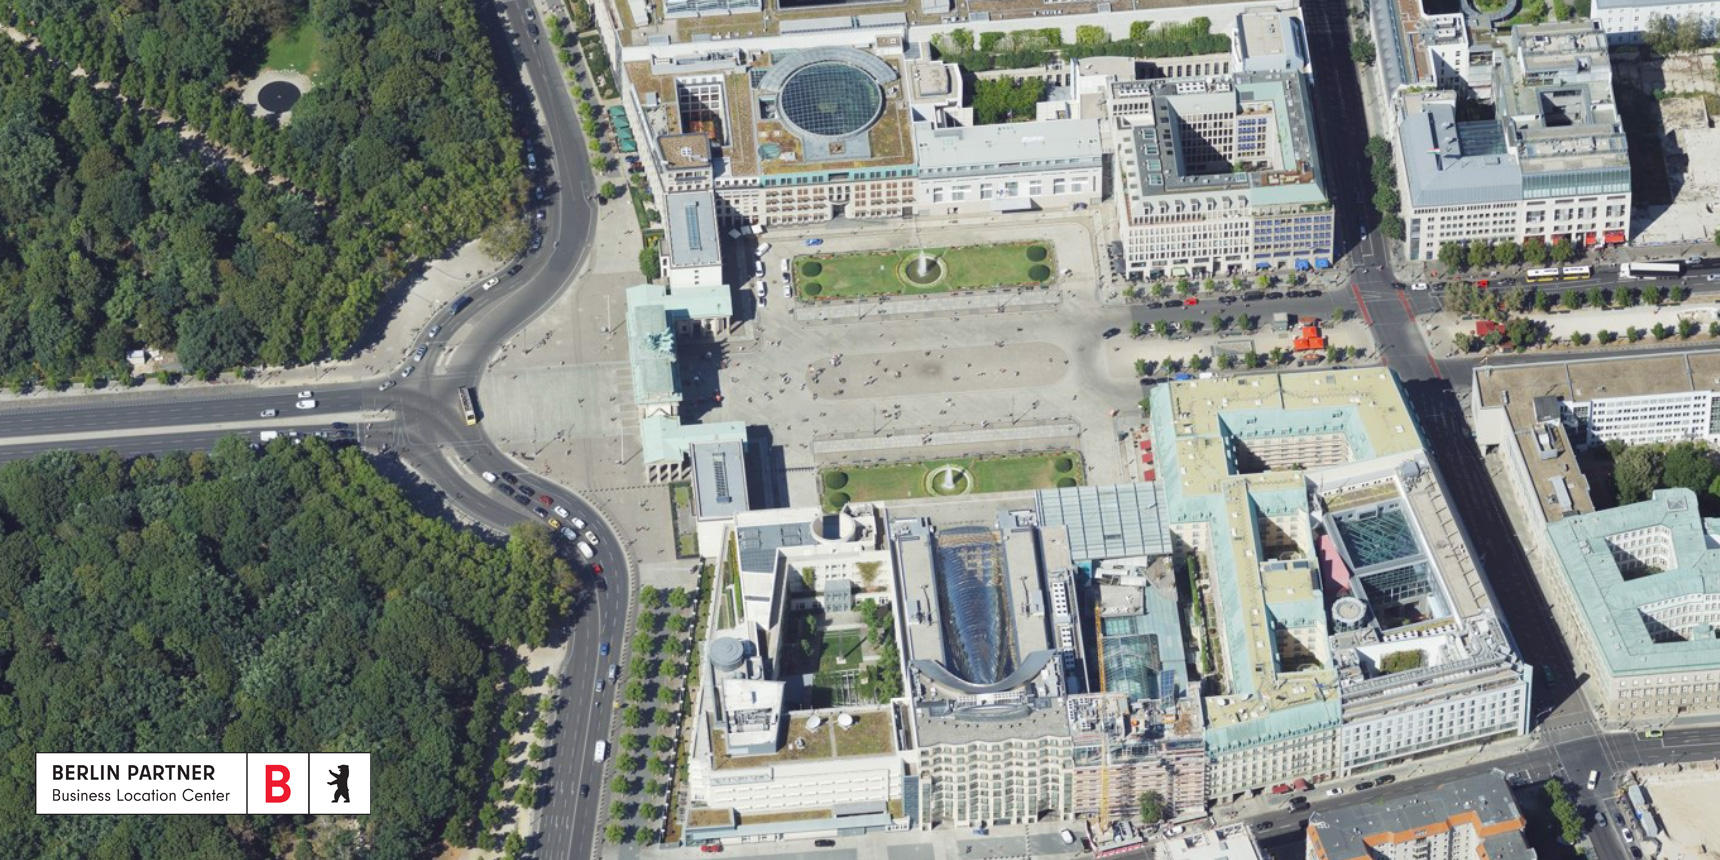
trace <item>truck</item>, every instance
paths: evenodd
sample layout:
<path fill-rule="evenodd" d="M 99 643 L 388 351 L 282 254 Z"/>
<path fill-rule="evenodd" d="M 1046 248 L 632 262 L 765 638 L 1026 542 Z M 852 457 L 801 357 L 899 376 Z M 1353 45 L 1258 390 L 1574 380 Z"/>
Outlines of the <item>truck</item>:
<path fill-rule="evenodd" d="M 597 763 L 601 763 L 605 761 L 608 749 L 608 745 L 606 740 L 596 740 L 594 748 L 594 756 L 593 761 Z"/>
<path fill-rule="evenodd" d="M 259 439 L 263 442 L 268 442 L 279 437 L 280 433 L 274 430 L 264 430 L 259 433 Z"/>

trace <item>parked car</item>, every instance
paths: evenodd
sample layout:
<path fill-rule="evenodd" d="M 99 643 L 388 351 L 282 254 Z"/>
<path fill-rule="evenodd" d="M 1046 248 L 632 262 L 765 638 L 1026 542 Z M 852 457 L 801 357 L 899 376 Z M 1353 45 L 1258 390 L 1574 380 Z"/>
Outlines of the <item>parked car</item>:
<path fill-rule="evenodd" d="M 1374 782 L 1364 781 L 1354 786 L 1354 791 L 1365 791 L 1374 788 L 1375 784 Z"/>
<path fill-rule="evenodd" d="M 1338 796 L 1343 793 L 1343 789 L 1338 787 L 1331 787 L 1326 792 L 1326 796 Z"/>
<path fill-rule="evenodd" d="M 814 843 L 814 847 L 834 847 L 836 844 L 835 840 L 831 839 L 817 839 Z"/>
<path fill-rule="evenodd" d="M 1186 306 L 1197 306 L 1199 303 L 1199 298 L 1191 296 L 1185 299 L 1183 303 Z"/>
<path fill-rule="evenodd" d="M 411 376 L 415 369 L 415 365 L 411 365 L 409 364 L 400 371 L 399 376 L 404 379 Z"/>
<path fill-rule="evenodd" d="M 1263 832 L 1268 831 L 1274 828 L 1274 822 L 1270 821 L 1262 821 L 1253 825 L 1253 830 L 1256 832 Z"/>
<path fill-rule="evenodd" d="M 413 352 L 411 357 L 413 361 L 421 361 L 427 353 L 428 348 L 427 345 L 419 345 Z"/>
<path fill-rule="evenodd" d="M 808 238 L 803 241 L 806 247 L 816 247 L 823 244 L 823 240 L 820 238 Z"/>
<path fill-rule="evenodd" d="M 499 477 L 494 473 L 487 471 L 482 472 L 482 476 L 488 483 L 495 484 Z"/>
<path fill-rule="evenodd" d="M 565 519 L 571 517 L 569 512 L 564 506 L 556 505 L 551 508 L 557 515 Z"/>
<path fill-rule="evenodd" d="M 1267 292 L 1265 296 L 1265 300 L 1276 300 L 1284 298 L 1284 294 L 1281 292 L 1274 291 L 1272 292 Z"/>

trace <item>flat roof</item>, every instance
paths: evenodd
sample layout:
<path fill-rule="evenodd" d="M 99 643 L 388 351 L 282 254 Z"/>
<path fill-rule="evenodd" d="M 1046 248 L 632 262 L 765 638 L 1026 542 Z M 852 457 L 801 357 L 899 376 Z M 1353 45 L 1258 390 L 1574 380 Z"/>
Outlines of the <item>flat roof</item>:
<path fill-rule="evenodd" d="M 708 189 L 703 191 L 669 193 L 667 197 L 668 218 L 665 225 L 668 236 L 668 265 L 675 268 L 720 266 L 722 261 L 714 191 Z"/>
<path fill-rule="evenodd" d="M 732 516 L 736 512 L 750 510 L 750 499 L 748 490 L 745 445 L 742 441 L 730 440 L 718 442 L 696 442 L 691 445 L 692 483 L 696 516 L 702 519 Z"/>
<path fill-rule="evenodd" d="M 1534 853 L 1524 840 L 1525 822 L 1512 797 L 1509 785 L 1500 772 L 1496 770 L 1422 789 L 1410 796 L 1311 813 L 1307 828 L 1308 845 L 1321 860 L 1365 860 L 1379 855 L 1376 846 L 1417 841 L 1441 835 L 1453 828 L 1467 826 L 1476 832 L 1475 860 L 1534 860 Z"/>
<path fill-rule="evenodd" d="M 1041 526 L 1048 529 L 1061 526 L 1067 530 L 1070 556 L 1077 563 L 1089 563 L 1111 558 L 1169 555 L 1173 549 L 1162 490 L 1156 481 L 1096 486 L 1085 485 L 1075 487 L 1040 490 L 1035 493 L 1035 506 Z"/>
<path fill-rule="evenodd" d="M 934 128 L 930 122 L 914 123 L 914 143 L 916 159 L 922 174 L 929 170 L 986 167 L 1021 162 L 1025 169 L 1041 169 L 1044 164 L 1054 161 L 1064 165 L 1085 161 L 1098 165 L 1104 156 L 1099 119 L 1065 119 L 977 126 Z"/>
<path fill-rule="evenodd" d="M 646 464 L 683 462 L 695 442 L 745 441 L 746 427 L 744 422 L 724 422 L 709 424 L 681 424 L 677 416 L 656 415 L 640 419 L 641 458 Z"/>
<path fill-rule="evenodd" d="M 1650 500 L 1564 519 L 1547 526 L 1549 540 L 1558 558 L 1560 572 L 1567 578 L 1599 652 L 1615 677 L 1715 668 L 1720 665 L 1720 641 L 1711 629 L 1688 631 L 1689 639 L 1656 642 L 1650 630 L 1650 615 L 1661 605 L 1720 593 L 1720 520 L 1701 518 L 1695 493 L 1682 489 L 1657 490 Z M 1648 532 L 1656 536 L 1655 559 L 1670 566 L 1657 572 L 1640 572 L 1628 579 L 1609 539 L 1622 534 Z"/>

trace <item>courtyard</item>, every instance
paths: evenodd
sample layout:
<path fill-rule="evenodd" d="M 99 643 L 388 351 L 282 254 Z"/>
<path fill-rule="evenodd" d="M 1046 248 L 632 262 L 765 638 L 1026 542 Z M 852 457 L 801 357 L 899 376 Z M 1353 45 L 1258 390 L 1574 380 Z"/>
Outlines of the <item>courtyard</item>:
<path fill-rule="evenodd" d="M 1027 287 L 1044 285 L 1056 271 L 1056 258 L 1045 242 L 1010 243 L 915 250 L 864 251 L 796 258 L 794 266 L 797 293 L 802 299 L 867 297 L 889 295 L 915 295 L 1001 287 Z M 923 270 L 920 261 L 922 254 L 928 258 Z"/>

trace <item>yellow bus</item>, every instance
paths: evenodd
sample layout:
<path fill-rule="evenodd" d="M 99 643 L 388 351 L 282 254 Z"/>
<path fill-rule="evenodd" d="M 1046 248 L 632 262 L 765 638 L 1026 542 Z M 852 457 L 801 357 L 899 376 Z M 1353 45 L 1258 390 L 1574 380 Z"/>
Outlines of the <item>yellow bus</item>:
<path fill-rule="evenodd" d="M 468 387 L 462 387 L 458 389 L 459 403 L 466 425 L 471 426 L 478 424 L 478 418 L 474 404 L 474 390 Z"/>

